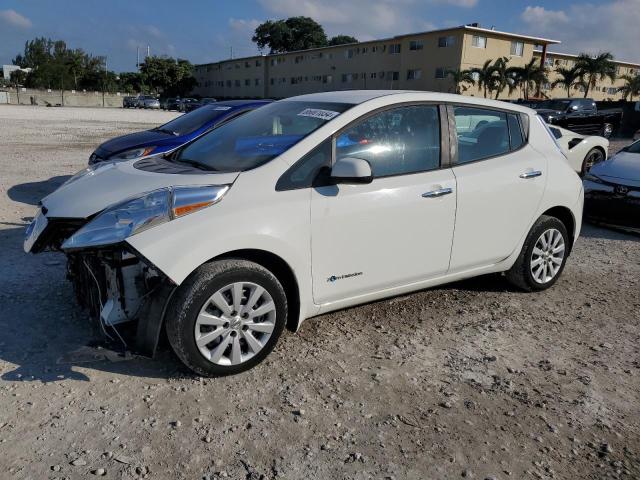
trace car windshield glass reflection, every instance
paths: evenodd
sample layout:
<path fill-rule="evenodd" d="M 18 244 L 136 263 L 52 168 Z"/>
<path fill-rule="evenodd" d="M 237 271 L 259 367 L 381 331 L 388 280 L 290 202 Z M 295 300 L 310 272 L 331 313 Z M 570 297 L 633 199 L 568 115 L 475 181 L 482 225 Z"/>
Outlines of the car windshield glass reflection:
<path fill-rule="evenodd" d="M 337 103 L 293 101 L 281 101 L 262 107 L 219 127 L 184 148 L 173 160 L 180 162 L 200 164 L 212 171 L 227 172 L 237 172 L 254 168 L 267 162 L 286 151 L 302 139 L 349 108 L 351 104 Z"/>

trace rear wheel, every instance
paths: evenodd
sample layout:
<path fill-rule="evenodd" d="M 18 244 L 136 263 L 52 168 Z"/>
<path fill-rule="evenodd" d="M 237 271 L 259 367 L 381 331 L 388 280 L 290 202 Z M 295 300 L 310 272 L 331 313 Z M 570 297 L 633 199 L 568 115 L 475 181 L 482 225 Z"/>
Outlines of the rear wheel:
<path fill-rule="evenodd" d="M 251 368 L 261 362 L 273 349 L 286 323 L 287 311 L 287 300 L 282 286 L 272 273 L 260 265 L 244 260 L 222 260 L 203 265 L 179 288 L 168 312 L 166 329 L 169 341 L 177 355 L 185 365 L 198 374 L 205 376 L 221 376 L 239 373 Z"/>
<path fill-rule="evenodd" d="M 569 250 L 570 240 L 565 226 L 558 218 L 542 215 L 529 232 L 518 258 L 510 270 L 506 272 L 507 279 L 516 286 L 526 291 L 537 291 L 544 290 L 552 286 L 558 279 L 564 268 Z"/>
<path fill-rule="evenodd" d="M 604 152 L 598 148 L 593 148 L 588 152 L 583 161 L 581 171 L 581 175 L 585 175 L 595 164 L 600 162 L 604 160 L 605 158 Z"/>

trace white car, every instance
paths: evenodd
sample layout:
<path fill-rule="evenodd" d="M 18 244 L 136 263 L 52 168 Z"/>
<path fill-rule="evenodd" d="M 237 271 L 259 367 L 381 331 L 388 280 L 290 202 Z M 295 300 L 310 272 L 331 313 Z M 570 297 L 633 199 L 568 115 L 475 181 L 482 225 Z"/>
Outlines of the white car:
<path fill-rule="evenodd" d="M 243 115 L 164 157 L 101 165 L 81 171 L 44 200 L 26 235 L 25 250 L 61 249 L 68 256 L 68 270 L 81 302 L 92 311 L 106 334 L 140 353 L 153 354 L 162 327 L 179 358 L 201 376 L 238 373 L 259 363 L 274 347 L 285 326 L 296 331 L 303 320 L 323 313 L 482 274 L 504 272 L 508 280 L 527 291 L 543 290 L 556 283 L 581 228 L 583 193 L 580 178 L 572 171 L 543 121 L 531 109 L 479 98 L 424 92 L 376 91 L 345 91 L 306 95 L 279 101 Z M 128 340 L 123 331 L 137 329 L 133 340 Z"/>
<path fill-rule="evenodd" d="M 601 136 L 585 136 L 560 127 L 549 125 L 549 129 L 555 137 L 571 166 L 577 173 L 583 176 L 589 171 L 592 166 L 607 159 L 607 155 L 609 144 L 609 140 Z"/>

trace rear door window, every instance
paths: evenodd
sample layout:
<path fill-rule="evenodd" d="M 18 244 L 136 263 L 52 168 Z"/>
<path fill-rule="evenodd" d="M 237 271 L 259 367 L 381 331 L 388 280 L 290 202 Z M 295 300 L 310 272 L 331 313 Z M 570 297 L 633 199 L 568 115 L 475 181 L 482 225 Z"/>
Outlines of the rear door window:
<path fill-rule="evenodd" d="M 454 110 L 455 125 L 458 142 L 458 163 L 463 164 L 507 153 L 509 149 L 509 132 L 507 122 L 507 114 L 500 111 L 471 107 L 456 106 Z"/>

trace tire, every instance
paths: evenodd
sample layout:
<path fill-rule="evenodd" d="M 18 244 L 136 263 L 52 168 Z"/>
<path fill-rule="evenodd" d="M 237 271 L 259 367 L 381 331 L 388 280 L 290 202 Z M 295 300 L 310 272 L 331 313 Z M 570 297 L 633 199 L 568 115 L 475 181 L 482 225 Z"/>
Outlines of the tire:
<path fill-rule="evenodd" d="M 600 134 L 602 137 L 606 138 L 610 138 L 613 132 L 613 125 L 609 123 L 605 123 L 602 128 Z"/>
<path fill-rule="evenodd" d="M 167 313 L 166 326 L 167 337 L 175 353 L 188 368 L 202 376 L 213 377 L 237 374 L 258 365 L 274 348 L 285 326 L 288 312 L 288 303 L 283 287 L 275 276 L 267 269 L 255 263 L 237 259 L 230 259 L 212 262 L 201 266 L 181 285 L 175 294 Z M 263 311 L 269 311 L 264 314 L 256 315 Z M 234 306 L 239 308 L 233 313 Z M 234 302 L 236 295 L 239 300 Z"/>
<path fill-rule="evenodd" d="M 604 160 L 605 156 L 603 152 L 598 148 L 593 148 L 589 150 L 584 159 L 581 168 L 581 176 L 584 176 L 590 169 L 594 165 Z"/>
<path fill-rule="evenodd" d="M 558 219 L 554 217 L 543 215 L 536 222 L 531 229 L 523 245 L 521 252 L 513 266 L 506 273 L 507 280 L 517 287 L 525 291 L 541 291 L 553 286 L 562 273 L 570 250 L 570 240 L 565 225 Z M 559 252 L 552 255 L 553 259 L 538 254 L 537 252 L 544 249 L 540 243 L 543 234 L 547 235 L 545 239 L 552 238 L 552 244 L 559 233 L 561 238 L 556 245 L 556 249 L 562 244 L 563 248 L 559 266 L 557 262 Z M 553 265 L 545 268 L 545 263 Z M 552 268 L 556 270 L 551 277 Z M 534 271 L 539 276 L 537 279 L 534 275 Z M 554 232 L 551 238 L 549 232 Z M 532 265 L 535 261 L 536 265 Z M 550 248 L 551 251 L 556 251 Z"/>

